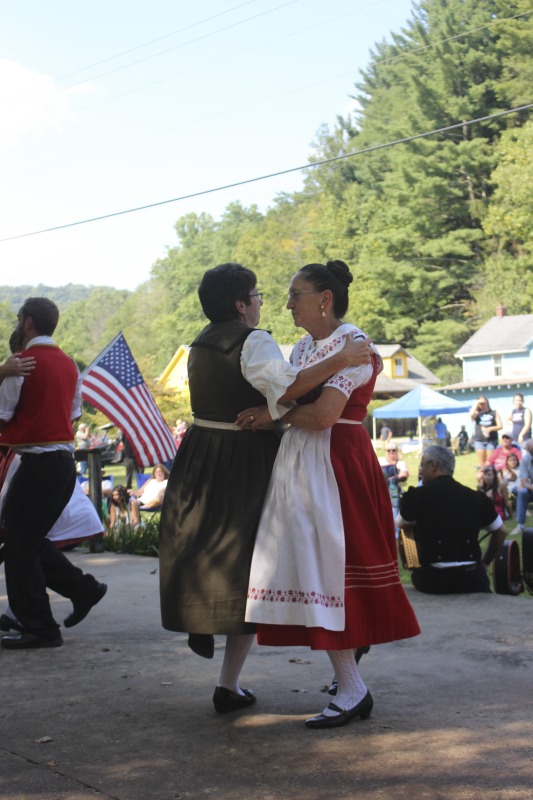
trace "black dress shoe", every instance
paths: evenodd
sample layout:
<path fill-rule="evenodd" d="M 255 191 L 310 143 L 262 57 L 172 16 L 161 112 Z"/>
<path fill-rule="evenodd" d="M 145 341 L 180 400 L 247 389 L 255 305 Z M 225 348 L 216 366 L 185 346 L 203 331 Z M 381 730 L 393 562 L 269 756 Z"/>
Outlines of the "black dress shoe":
<path fill-rule="evenodd" d="M 10 635 L 2 637 L 1 644 L 2 648 L 15 650 L 20 649 L 60 647 L 63 643 L 61 636 L 54 639 L 44 639 L 32 633 L 27 632 L 16 635 Z"/>
<path fill-rule="evenodd" d="M 210 634 L 196 634 L 190 633 L 188 639 L 188 645 L 191 650 L 198 655 L 208 659 L 212 659 L 214 655 L 214 636 Z"/>
<path fill-rule="evenodd" d="M 215 709 L 218 713 L 225 713 L 249 707 L 256 701 L 256 697 L 253 691 L 248 689 L 242 688 L 243 696 L 221 686 L 217 686 L 213 696 L 213 701 Z"/>
<path fill-rule="evenodd" d="M 73 603 L 73 611 L 65 618 L 63 623 L 66 628 L 73 627 L 83 620 L 88 614 L 94 605 L 96 605 L 105 595 L 107 591 L 107 584 L 97 582 L 95 587 L 84 595 L 78 600 Z"/>
<path fill-rule="evenodd" d="M 24 631 L 24 627 L 16 620 L 5 614 L 0 615 L 0 631 L 6 631 L 15 630 L 21 633 L 25 632 Z"/>
<path fill-rule="evenodd" d="M 320 714 L 305 721 L 305 725 L 309 728 L 314 729 L 324 729 L 340 727 L 346 724 L 351 720 L 357 717 L 364 719 L 370 718 L 371 713 L 373 706 L 373 698 L 368 690 L 362 700 L 352 708 L 347 710 L 341 709 L 333 703 L 329 704 L 328 709 L 337 712 L 334 716 L 328 716 Z"/>

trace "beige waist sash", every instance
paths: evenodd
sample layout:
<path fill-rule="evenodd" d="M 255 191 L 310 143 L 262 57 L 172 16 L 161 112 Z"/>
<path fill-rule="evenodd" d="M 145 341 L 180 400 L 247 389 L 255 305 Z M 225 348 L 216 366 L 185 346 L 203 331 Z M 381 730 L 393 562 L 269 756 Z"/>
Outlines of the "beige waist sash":
<path fill-rule="evenodd" d="M 198 427 L 221 430 L 229 430 L 237 432 L 244 432 L 242 428 L 233 423 L 229 423 L 205 420 L 195 417 L 193 421 L 194 425 Z M 279 423 L 273 422 L 271 424 L 259 427 L 258 430 L 277 430 L 279 427 Z"/>

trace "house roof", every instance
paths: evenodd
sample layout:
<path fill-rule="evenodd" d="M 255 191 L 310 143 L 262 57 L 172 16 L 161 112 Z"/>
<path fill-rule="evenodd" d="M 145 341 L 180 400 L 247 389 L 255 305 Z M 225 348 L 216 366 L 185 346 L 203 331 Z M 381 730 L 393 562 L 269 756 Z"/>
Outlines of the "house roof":
<path fill-rule="evenodd" d="M 526 352 L 533 342 L 533 313 L 528 315 L 494 316 L 469 338 L 456 353 L 456 357 L 461 358 L 479 355 L 492 355 L 496 353 Z"/>
<path fill-rule="evenodd" d="M 432 385 L 436 385 L 440 383 L 439 378 L 406 350 L 398 345 L 381 345 L 375 345 L 382 358 L 389 357 L 400 350 L 404 350 L 407 357 L 407 366 L 408 374 L 406 378 L 391 378 L 383 372 L 377 376 L 376 382 L 374 390 L 374 395 L 383 393 L 392 394 L 403 394 L 410 391 L 419 384 Z"/>
<path fill-rule="evenodd" d="M 188 358 L 190 347 L 186 345 L 180 345 L 167 365 L 159 377 L 157 382 L 164 384 L 168 379 L 171 374 L 180 360 L 184 357 Z"/>
<path fill-rule="evenodd" d="M 474 381 L 461 382 L 441 387 L 439 391 L 444 392 L 450 390 L 490 389 L 492 388 L 513 387 L 517 389 L 523 386 L 528 387 L 533 384 L 533 375 L 525 375 L 525 376 L 509 378 L 504 376 L 494 377 L 494 376 L 489 379 L 485 379 Z"/>
<path fill-rule="evenodd" d="M 397 353 L 402 350 L 407 353 L 400 344 L 378 344 L 376 346 L 382 358 L 391 358 Z"/>

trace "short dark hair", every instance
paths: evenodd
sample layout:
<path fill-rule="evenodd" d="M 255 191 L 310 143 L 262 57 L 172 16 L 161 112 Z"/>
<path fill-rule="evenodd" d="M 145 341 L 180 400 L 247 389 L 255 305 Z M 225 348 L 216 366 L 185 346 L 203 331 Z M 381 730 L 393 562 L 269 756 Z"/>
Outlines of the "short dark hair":
<path fill-rule="evenodd" d="M 341 260 L 329 261 L 324 265 L 319 263 L 312 263 L 304 266 L 299 271 L 308 282 L 311 283 L 318 292 L 328 289 L 333 293 L 333 310 L 336 317 L 340 318 L 344 316 L 348 309 L 348 288 L 353 279 L 348 266 Z"/>
<path fill-rule="evenodd" d="M 59 310 L 55 303 L 47 298 L 41 297 L 35 297 L 31 298 L 27 298 L 24 303 L 19 312 L 24 320 L 31 316 L 34 327 L 38 334 L 50 336 L 54 333 L 56 327 L 59 319 Z"/>
<path fill-rule="evenodd" d="M 214 323 L 228 321 L 239 318 L 239 313 L 234 303 L 238 300 L 242 301 L 247 305 L 251 305 L 250 292 L 257 284 L 255 273 L 242 265 L 234 262 L 227 262 L 205 272 L 198 290 L 199 299 L 204 313 L 209 320 Z"/>

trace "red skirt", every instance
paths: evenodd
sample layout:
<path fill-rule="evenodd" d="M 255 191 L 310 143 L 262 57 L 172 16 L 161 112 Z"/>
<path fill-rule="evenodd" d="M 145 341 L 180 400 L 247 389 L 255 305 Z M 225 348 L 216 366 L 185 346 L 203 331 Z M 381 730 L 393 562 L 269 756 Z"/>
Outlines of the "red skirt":
<path fill-rule="evenodd" d="M 345 628 L 342 632 L 301 626 L 257 624 L 258 644 L 273 646 L 308 646 L 313 649 L 330 650 L 341 650 L 388 642 L 413 637 L 420 633 L 419 625 L 400 581 L 397 566 L 397 545 L 388 488 L 368 434 L 362 425 L 336 424 L 331 433 L 331 459 L 339 491 L 345 538 Z"/>

